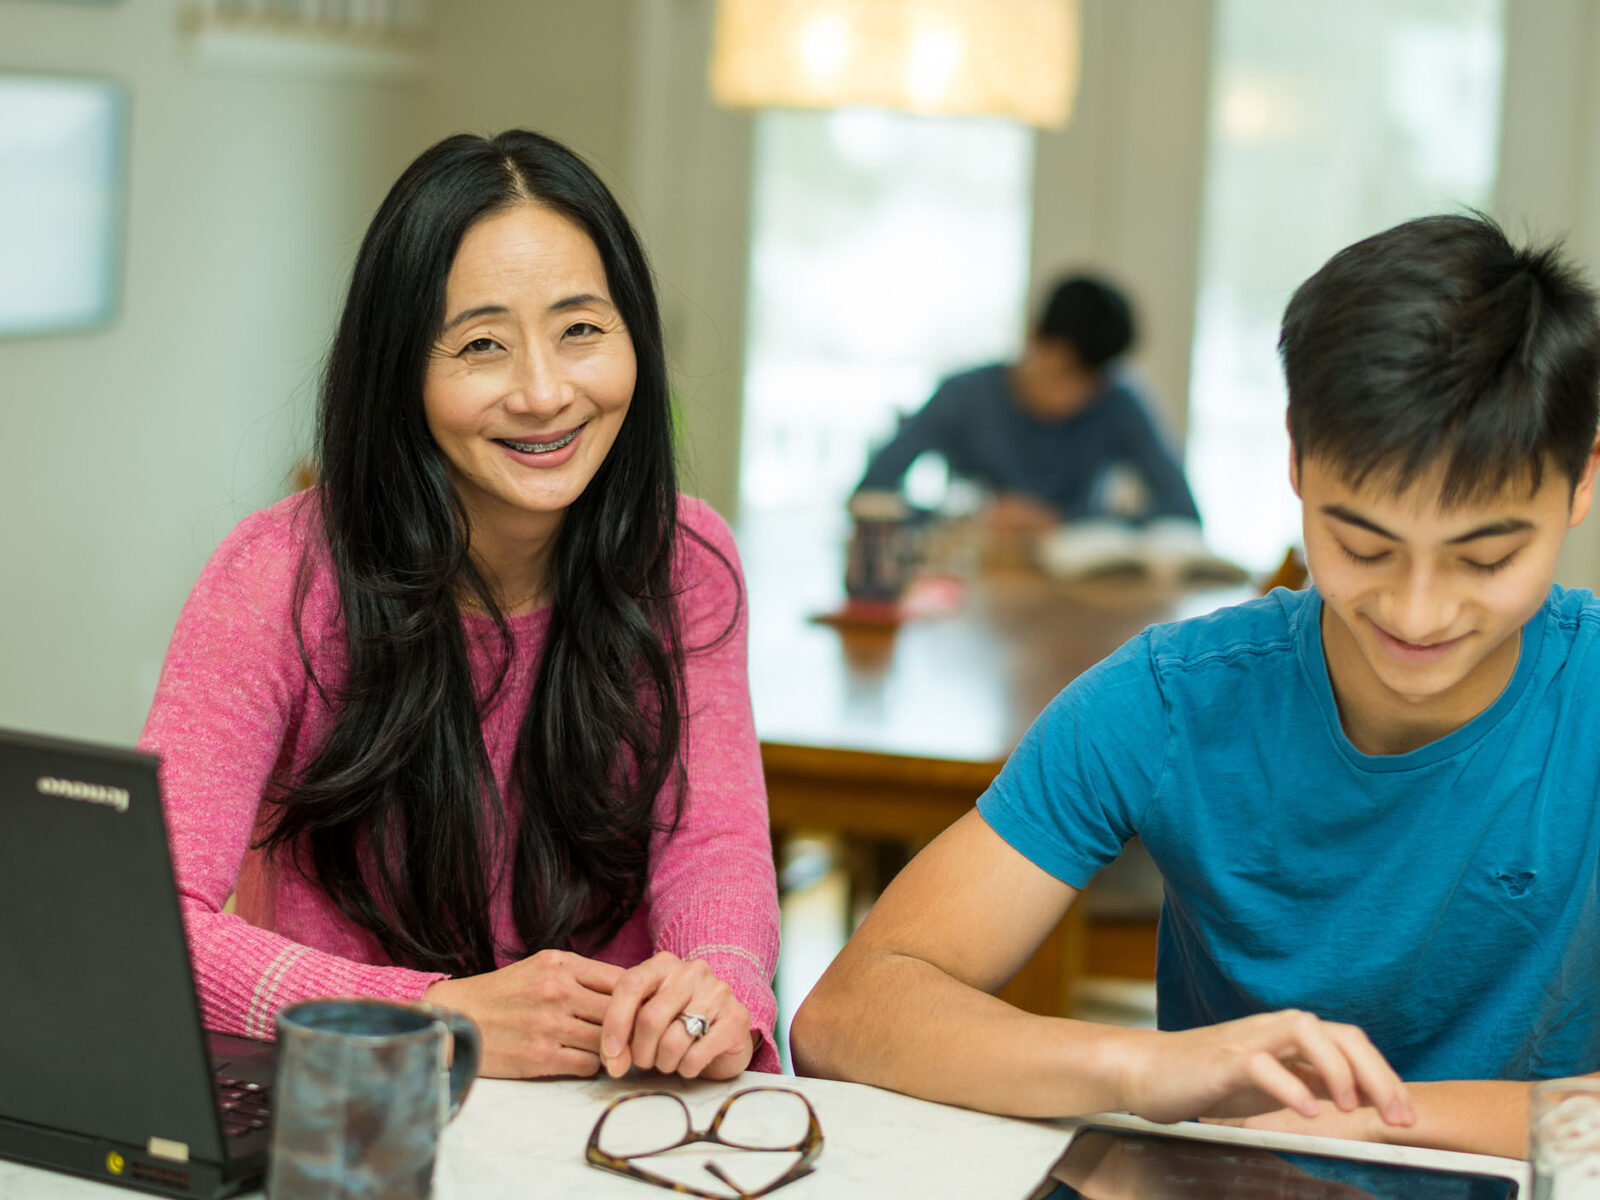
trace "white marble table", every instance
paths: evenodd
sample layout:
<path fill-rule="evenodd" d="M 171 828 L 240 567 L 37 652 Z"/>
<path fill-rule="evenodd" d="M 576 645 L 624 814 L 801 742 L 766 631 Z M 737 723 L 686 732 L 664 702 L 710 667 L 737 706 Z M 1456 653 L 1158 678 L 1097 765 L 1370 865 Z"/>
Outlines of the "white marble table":
<path fill-rule="evenodd" d="M 1048 1123 L 1011 1120 L 919 1101 L 863 1085 L 747 1074 L 730 1083 L 690 1083 L 647 1076 L 610 1080 L 539 1082 L 479 1080 L 446 1135 L 436 1175 L 436 1195 L 442 1200 L 531 1200 L 544 1196 L 653 1200 L 673 1193 L 588 1167 L 583 1154 L 592 1126 L 612 1098 L 641 1089 L 673 1090 L 684 1097 L 698 1126 L 704 1127 L 722 1098 L 742 1087 L 776 1084 L 801 1090 L 813 1104 L 824 1134 L 824 1148 L 813 1173 L 782 1189 L 783 1200 L 847 1200 L 851 1197 L 1026 1197 L 1066 1146 L 1068 1133 Z M 102 1200 L 131 1192 L 80 1179 L 0 1161 L 0 1200 Z M 683 1166 L 694 1170 L 709 1155 L 703 1147 Z M 715 1188 L 715 1180 L 705 1174 L 700 1182 Z"/>
<path fill-rule="evenodd" d="M 603 1107 L 617 1096 L 645 1087 L 676 1091 L 685 1098 L 698 1127 L 705 1127 L 722 1098 L 742 1087 L 773 1083 L 802 1091 L 812 1103 L 825 1139 L 814 1172 L 776 1193 L 786 1200 L 864 1197 L 1024 1197 L 1044 1177 L 1069 1140 L 1066 1132 L 1052 1125 L 1001 1118 L 924 1102 L 865 1086 L 810 1079 L 780 1079 L 749 1074 L 727 1084 L 682 1084 L 653 1079 L 527 1084 L 486 1081 L 468 1103 L 448 1134 L 435 1183 L 441 1200 L 539 1196 L 577 1196 L 623 1200 L 651 1200 L 671 1193 L 588 1167 L 582 1155 L 591 1129 Z M 686 1166 L 696 1166 L 710 1154 L 704 1145 L 693 1149 Z M 719 1190 L 712 1176 L 700 1174 L 700 1185 Z"/>
<path fill-rule="evenodd" d="M 672 1193 L 588 1167 L 583 1158 L 589 1132 L 605 1105 L 620 1095 L 645 1088 L 675 1091 L 685 1098 L 698 1126 L 705 1126 L 721 1099 L 742 1087 L 776 1084 L 804 1092 L 816 1110 L 826 1143 L 813 1173 L 775 1193 L 784 1200 L 883 1200 L 888 1197 L 1024 1200 L 1061 1154 L 1079 1121 L 1033 1122 L 996 1117 L 920 1101 L 870 1087 L 826 1081 L 748 1074 L 728 1084 L 691 1083 L 641 1076 L 614 1082 L 607 1080 L 544 1082 L 479 1081 L 446 1136 L 435 1181 L 439 1200 L 509 1200 L 577 1196 L 599 1200 L 649 1200 Z M 1520 1162 L 1394 1147 L 1381 1147 L 1205 1126 L 1202 1136 L 1272 1149 L 1311 1151 L 1347 1150 L 1381 1161 L 1463 1165 L 1525 1181 L 1526 1167 Z M 84 1180 L 0 1161 L 0 1200 L 102 1200 L 129 1192 Z M 681 1159 L 682 1169 L 694 1173 L 711 1152 L 701 1146 Z M 1107 1120 L 1129 1126 L 1159 1129 L 1125 1116 Z M 706 1174 L 699 1182 L 716 1187 Z"/>

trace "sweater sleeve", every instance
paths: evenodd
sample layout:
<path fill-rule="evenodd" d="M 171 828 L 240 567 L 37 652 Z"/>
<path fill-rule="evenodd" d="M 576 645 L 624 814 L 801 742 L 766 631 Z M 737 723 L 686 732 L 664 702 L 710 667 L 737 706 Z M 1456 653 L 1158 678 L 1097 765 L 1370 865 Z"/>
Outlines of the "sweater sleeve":
<path fill-rule="evenodd" d="M 655 836 L 648 889 L 654 949 L 706 961 L 748 1009 L 760 1038 L 750 1069 L 773 1072 L 780 1068 L 774 1038 L 776 1006 L 772 985 L 777 960 L 779 917 L 767 802 L 750 698 L 747 668 L 747 625 L 742 576 L 731 532 L 714 512 L 698 501 L 685 501 L 681 588 L 687 700 L 684 758 L 686 785 L 676 830 Z M 692 530 L 704 538 L 709 548 L 687 534 Z"/>
<path fill-rule="evenodd" d="M 291 619 L 304 527 L 314 523 L 314 506 L 295 498 L 243 521 L 209 560 L 181 612 L 139 746 L 159 758 L 169 840 L 203 1021 L 211 1029 L 270 1039 L 277 1010 L 301 999 L 335 993 L 413 1000 L 442 975 L 359 962 L 287 939 L 223 909 L 238 884 L 268 785 L 292 759 L 293 743 L 306 734 L 309 682 Z M 337 608 L 330 580 L 324 579 L 307 596 L 305 631 L 310 652 Z M 324 918 L 330 929 L 341 919 L 330 909 Z"/>

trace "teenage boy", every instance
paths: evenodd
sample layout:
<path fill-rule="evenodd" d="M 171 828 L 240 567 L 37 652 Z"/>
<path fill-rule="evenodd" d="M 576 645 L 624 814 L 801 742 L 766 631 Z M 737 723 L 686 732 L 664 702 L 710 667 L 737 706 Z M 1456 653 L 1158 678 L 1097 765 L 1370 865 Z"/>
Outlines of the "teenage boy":
<path fill-rule="evenodd" d="M 1146 631 L 1067 688 L 1038 719 L 976 808 L 932 843 L 897 878 L 795 1017 L 791 1040 L 800 1069 L 997 1112 L 1036 1116 L 1126 1109 L 1155 1120 L 1248 1116 L 1250 1125 L 1521 1155 L 1529 1080 L 1600 1070 L 1600 600 L 1553 584 L 1560 545 L 1589 509 L 1596 476 L 1600 340 L 1593 295 L 1553 251 L 1517 249 L 1486 218 L 1436 217 L 1410 222 L 1341 251 L 1294 294 L 1279 341 L 1288 382 L 1292 481 L 1303 506 L 1304 546 L 1315 586 Z M 1157 967 L 1159 1033 L 1025 1014 L 990 995 L 1025 962 L 1090 878 L 1137 834 L 1166 878 Z"/>
<path fill-rule="evenodd" d="M 1020 361 L 981 366 L 946 378 L 921 410 L 905 420 L 894 438 L 872 456 L 857 492 L 897 491 L 913 461 L 928 450 L 943 457 L 953 471 L 992 491 L 989 522 L 997 532 L 1042 532 L 1062 521 L 1093 515 L 1103 480 L 1109 469 L 1126 464 L 1142 482 L 1149 503 L 1143 517 L 1170 517 L 1198 521 L 1197 509 L 1181 468 L 1142 397 L 1118 365 L 1135 340 L 1131 305 L 1118 289 L 1095 277 L 1078 275 L 1057 282 L 1030 333 Z"/>

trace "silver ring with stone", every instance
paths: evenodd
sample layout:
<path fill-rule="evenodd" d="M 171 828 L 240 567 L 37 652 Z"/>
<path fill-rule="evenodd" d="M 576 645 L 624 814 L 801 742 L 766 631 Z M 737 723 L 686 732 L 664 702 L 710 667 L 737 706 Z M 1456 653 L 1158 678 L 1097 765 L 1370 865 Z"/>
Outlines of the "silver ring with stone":
<path fill-rule="evenodd" d="M 704 1036 L 707 1031 L 709 1024 L 708 1019 L 701 1015 L 688 1012 L 679 1013 L 676 1019 L 682 1021 L 687 1032 L 692 1039 L 698 1039 Z"/>

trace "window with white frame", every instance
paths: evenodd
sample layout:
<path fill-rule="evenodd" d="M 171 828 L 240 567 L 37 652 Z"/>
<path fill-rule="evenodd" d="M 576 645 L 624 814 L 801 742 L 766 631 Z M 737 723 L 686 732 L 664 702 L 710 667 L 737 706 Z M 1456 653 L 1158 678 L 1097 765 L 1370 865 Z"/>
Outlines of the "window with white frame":
<path fill-rule="evenodd" d="M 1347 0 L 1337 5 L 1284 4 L 1281 0 L 1218 0 L 1186 468 L 1215 549 L 1254 568 L 1270 568 L 1299 537 L 1299 513 L 1287 480 L 1285 394 L 1275 346 L 1282 310 L 1294 288 L 1340 247 L 1414 216 L 1488 206 L 1496 177 L 1504 28 L 1501 0 Z"/>

